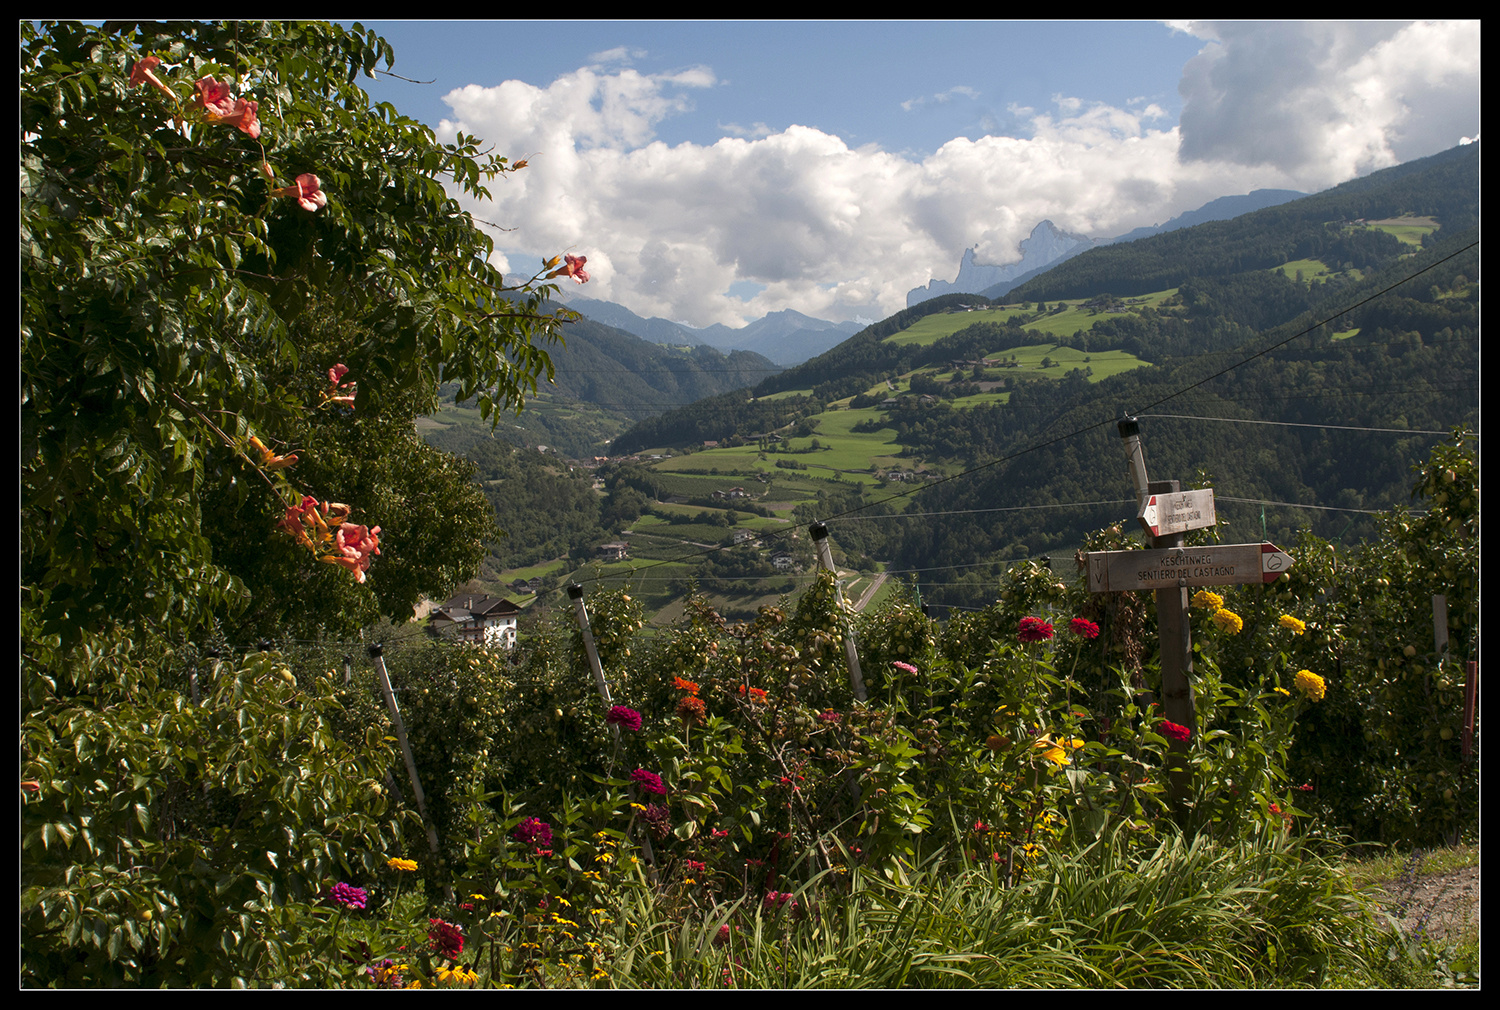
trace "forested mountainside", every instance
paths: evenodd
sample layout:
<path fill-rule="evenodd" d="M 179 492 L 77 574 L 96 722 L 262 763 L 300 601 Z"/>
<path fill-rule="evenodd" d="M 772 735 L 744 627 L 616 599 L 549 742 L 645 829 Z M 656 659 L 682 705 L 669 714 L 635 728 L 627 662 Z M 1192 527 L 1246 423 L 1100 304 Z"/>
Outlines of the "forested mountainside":
<path fill-rule="evenodd" d="M 1007 302 L 1093 297 L 1106 292 L 1122 297 L 1175 287 L 1190 279 L 1204 279 L 1272 269 L 1299 259 L 1318 259 L 1333 269 L 1367 269 L 1402 253 L 1400 240 L 1387 232 L 1351 226 L 1356 222 L 1400 218 L 1432 217 L 1450 234 L 1477 225 L 1478 144 L 1471 144 L 1355 179 L 1320 193 L 1224 221 L 1217 221 L 1127 243 L 1098 247 L 1071 259 L 1008 293 Z"/>
<path fill-rule="evenodd" d="M 1148 459 L 1154 477 L 1212 481 L 1236 539 L 1289 538 L 1300 525 L 1346 541 L 1374 530 L 1363 509 L 1388 508 L 1405 500 L 1410 468 L 1454 425 L 1477 426 L 1478 367 L 1477 144 L 1259 212 L 1080 255 L 1012 294 L 1010 309 L 972 312 L 989 301 L 972 295 L 946 295 L 873 325 L 827 353 L 761 382 L 752 393 L 732 392 L 639 423 L 616 440 L 616 451 L 756 438 L 833 410 L 866 409 L 856 430 L 892 433 L 903 457 L 975 471 L 907 498 L 913 511 L 958 513 L 921 521 L 860 522 L 860 549 L 901 569 L 943 569 L 922 579 L 954 584 L 948 599 L 970 601 L 989 575 L 979 564 L 1075 547 L 1089 531 L 1118 520 L 1122 506 L 1080 504 L 1129 497 L 1130 489 L 1112 420 L 1124 412 L 1225 420 L 1146 419 Z M 962 380 L 956 364 L 1042 344 L 1088 355 L 1123 352 L 1149 364 L 1104 379 L 1081 369 L 1015 373 L 1004 394 L 956 408 L 946 399 L 893 398 L 885 389 L 932 389 Z M 936 340 L 912 336 L 940 314 L 964 311 Z M 1065 310 L 1089 321 L 1067 333 L 1051 321 Z"/>
<path fill-rule="evenodd" d="M 552 352 L 555 392 L 575 399 L 607 407 L 635 420 L 726 391 L 754 386 L 782 369 L 762 355 L 748 351 L 733 351 L 726 354 L 710 346 L 676 347 L 650 343 L 626 332 L 585 318 L 563 326 L 565 346 Z"/>

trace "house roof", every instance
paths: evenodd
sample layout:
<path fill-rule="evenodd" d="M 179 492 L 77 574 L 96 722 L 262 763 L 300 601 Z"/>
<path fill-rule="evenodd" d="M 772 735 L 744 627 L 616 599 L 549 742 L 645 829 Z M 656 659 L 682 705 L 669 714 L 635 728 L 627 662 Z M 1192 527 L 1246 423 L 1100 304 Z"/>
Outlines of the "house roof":
<path fill-rule="evenodd" d="M 458 622 L 473 620 L 477 618 L 510 616 L 519 613 L 520 607 L 508 599 L 481 594 L 468 593 L 456 595 L 432 611 L 430 619 L 435 620 L 441 618 Z"/>

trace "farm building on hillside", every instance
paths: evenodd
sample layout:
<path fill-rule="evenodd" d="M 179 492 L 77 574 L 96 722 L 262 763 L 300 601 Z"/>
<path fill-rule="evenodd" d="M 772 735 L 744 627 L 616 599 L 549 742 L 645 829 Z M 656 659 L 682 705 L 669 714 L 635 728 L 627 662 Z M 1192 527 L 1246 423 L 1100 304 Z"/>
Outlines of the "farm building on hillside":
<path fill-rule="evenodd" d="M 503 598 L 472 594 L 459 594 L 431 612 L 429 619 L 429 629 L 436 634 L 455 638 L 461 641 L 495 647 L 512 648 L 516 642 L 519 607 L 514 603 Z"/>

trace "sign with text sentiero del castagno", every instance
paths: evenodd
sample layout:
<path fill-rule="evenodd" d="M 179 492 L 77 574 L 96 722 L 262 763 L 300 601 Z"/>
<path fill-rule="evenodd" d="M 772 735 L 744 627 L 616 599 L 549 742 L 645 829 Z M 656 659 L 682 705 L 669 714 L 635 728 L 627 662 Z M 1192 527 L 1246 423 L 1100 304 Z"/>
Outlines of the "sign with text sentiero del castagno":
<path fill-rule="evenodd" d="M 1147 533 L 1154 537 L 1186 532 L 1195 529 L 1212 527 L 1216 525 L 1216 513 L 1212 488 L 1193 491 L 1151 494 L 1142 505 L 1137 518 Z"/>
<path fill-rule="evenodd" d="M 1091 552 L 1086 555 L 1088 587 L 1091 592 L 1109 592 L 1264 583 L 1269 583 L 1292 566 L 1292 558 L 1269 542 L 1256 544 L 1221 545 L 1193 548 L 1174 548 L 1127 551 Z"/>

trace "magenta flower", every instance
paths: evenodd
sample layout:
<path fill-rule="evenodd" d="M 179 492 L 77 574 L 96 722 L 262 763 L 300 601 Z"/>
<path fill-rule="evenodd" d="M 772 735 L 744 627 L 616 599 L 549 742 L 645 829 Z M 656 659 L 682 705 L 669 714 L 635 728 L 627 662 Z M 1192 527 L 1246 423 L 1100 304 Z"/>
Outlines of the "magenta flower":
<path fill-rule="evenodd" d="M 1191 732 L 1189 728 L 1164 719 L 1159 728 L 1163 736 L 1175 741 L 1184 742 L 1190 740 Z"/>
<path fill-rule="evenodd" d="M 637 785 L 642 792 L 660 795 L 666 795 L 667 791 L 660 776 L 644 769 L 637 769 L 631 775 L 631 781 Z"/>
<path fill-rule="evenodd" d="M 642 717 L 638 712 L 625 706 L 618 705 L 611 708 L 606 717 L 606 724 L 611 725 L 617 725 L 632 732 L 639 731 L 642 725 Z"/>
<path fill-rule="evenodd" d="M 896 661 L 891 664 L 895 668 L 914 675 L 919 672 L 917 667 L 908 663 L 900 661 Z"/>
<path fill-rule="evenodd" d="M 430 918 L 429 938 L 433 951 L 443 956 L 454 960 L 462 953 L 464 942 L 461 926 L 446 922 L 439 918 Z"/>
<path fill-rule="evenodd" d="M 1018 640 L 1023 643 L 1032 643 L 1041 642 L 1052 638 L 1054 633 L 1053 625 L 1037 617 L 1029 616 L 1021 619 L 1018 628 Z"/>
<path fill-rule="evenodd" d="M 368 899 L 368 895 L 366 890 L 352 886 L 343 882 L 334 885 L 330 892 L 329 897 L 335 902 L 351 909 L 365 910 Z"/>
<path fill-rule="evenodd" d="M 548 823 L 532 816 L 524 820 L 513 830 L 512 837 L 524 844 L 538 848 L 550 847 L 553 842 L 552 831 Z"/>
<path fill-rule="evenodd" d="M 1069 630 L 1076 636 L 1092 640 L 1096 638 L 1100 632 L 1099 626 L 1095 623 L 1083 618 L 1072 618 L 1069 624 Z"/>

